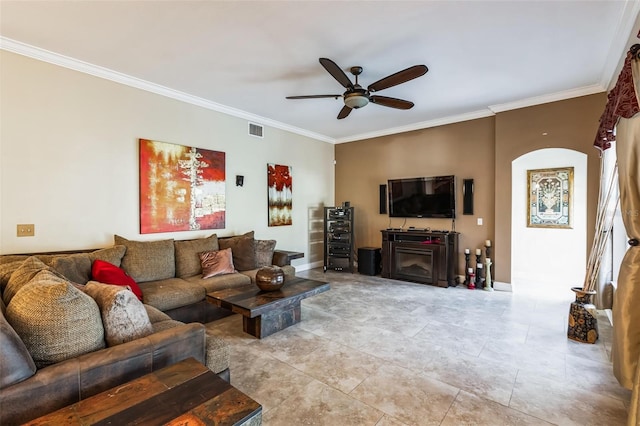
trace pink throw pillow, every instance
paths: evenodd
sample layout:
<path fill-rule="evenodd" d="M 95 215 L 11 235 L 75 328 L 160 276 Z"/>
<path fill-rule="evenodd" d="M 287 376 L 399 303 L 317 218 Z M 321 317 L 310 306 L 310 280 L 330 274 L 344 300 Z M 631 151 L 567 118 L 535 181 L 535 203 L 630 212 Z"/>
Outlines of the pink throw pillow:
<path fill-rule="evenodd" d="M 203 274 L 202 279 L 219 275 L 228 274 L 236 272 L 233 262 L 232 251 L 230 247 L 219 251 L 210 251 L 199 253 L 199 255 L 201 262 Z"/>

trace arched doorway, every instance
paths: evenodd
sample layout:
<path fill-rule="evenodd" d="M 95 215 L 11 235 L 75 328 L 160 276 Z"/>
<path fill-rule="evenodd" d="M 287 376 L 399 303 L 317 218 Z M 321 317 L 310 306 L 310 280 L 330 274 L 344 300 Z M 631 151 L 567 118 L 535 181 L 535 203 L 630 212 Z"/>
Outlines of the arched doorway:
<path fill-rule="evenodd" d="M 514 291 L 535 292 L 538 296 L 543 295 L 551 299 L 573 299 L 573 294 L 569 288 L 582 285 L 586 267 L 587 239 L 587 154 L 573 150 L 557 148 L 549 148 L 530 152 L 515 159 L 512 163 L 512 174 L 511 279 Z M 573 167 L 574 171 L 571 217 L 571 228 L 539 228 L 527 227 L 527 170 L 556 168 Z"/>

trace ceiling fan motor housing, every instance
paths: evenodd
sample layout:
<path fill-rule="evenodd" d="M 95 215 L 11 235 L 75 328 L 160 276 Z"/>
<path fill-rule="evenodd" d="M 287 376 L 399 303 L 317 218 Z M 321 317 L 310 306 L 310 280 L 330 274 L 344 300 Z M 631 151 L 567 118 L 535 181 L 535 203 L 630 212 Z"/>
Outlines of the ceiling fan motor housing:
<path fill-rule="evenodd" d="M 350 92 L 345 92 L 344 97 L 344 101 L 345 105 L 353 109 L 357 109 L 365 106 L 369 103 L 369 99 L 368 95 L 364 89 L 354 91 Z"/>

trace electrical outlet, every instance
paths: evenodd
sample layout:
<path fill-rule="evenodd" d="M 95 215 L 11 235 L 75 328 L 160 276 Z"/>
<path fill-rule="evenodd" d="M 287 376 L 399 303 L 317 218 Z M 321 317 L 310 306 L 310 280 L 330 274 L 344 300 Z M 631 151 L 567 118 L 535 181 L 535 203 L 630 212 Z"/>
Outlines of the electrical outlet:
<path fill-rule="evenodd" d="M 18 224 L 17 227 L 17 237 L 25 237 L 34 236 L 35 234 L 35 228 L 34 224 Z"/>

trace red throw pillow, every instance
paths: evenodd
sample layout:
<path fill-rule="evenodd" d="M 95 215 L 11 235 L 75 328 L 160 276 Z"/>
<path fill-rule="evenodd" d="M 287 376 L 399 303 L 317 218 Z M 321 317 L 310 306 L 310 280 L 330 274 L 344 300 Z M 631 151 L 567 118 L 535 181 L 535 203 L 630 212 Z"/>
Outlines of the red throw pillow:
<path fill-rule="evenodd" d="M 94 280 L 102 283 L 123 286 L 129 286 L 134 293 L 141 302 L 143 298 L 141 290 L 133 278 L 126 274 L 124 270 L 108 262 L 100 260 L 95 260 L 92 265 L 92 276 Z"/>

